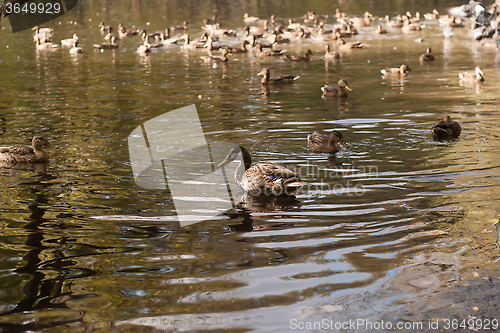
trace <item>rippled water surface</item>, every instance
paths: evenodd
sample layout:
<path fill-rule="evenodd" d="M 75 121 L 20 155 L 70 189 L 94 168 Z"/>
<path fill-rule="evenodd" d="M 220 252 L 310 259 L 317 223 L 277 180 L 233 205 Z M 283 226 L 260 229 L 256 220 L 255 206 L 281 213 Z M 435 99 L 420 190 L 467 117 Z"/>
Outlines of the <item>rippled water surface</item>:
<path fill-rule="evenodd" d="M 425 30 L 406 35 L 392 28 L 387 35 L 374 35 L 375 26 L 362 28 L 354 39 L 364 42 L 365 48 L 342 53 L 340 62 L 324 61 L 324 43 L 313 39 L 295 40 L 283 46 L 290 55 L 312 50 L 315 55 L 309 63 L 289 63 L 279 59 L 262 59 L 251 53 L 231 56 L 227 64 L 210 65 L 201 59 L 207 50 L 184 50 L 176 45 L 155 51 L 143 58 L 134 51 L 141 42 L 139 36 L 121 40 L 117 51 L 96 52 L 91 45 L 101 42 L 99 21 L 116 26 L 120 23 L 154 31 L 189 20 L 189 35 L 199 38 L 203 19 L 217 13 L 222 24 L 242 35 L 244 12 L 265 17 L 274 13 L 280 19 L 292 17 L 298 20 L 308 9 L 333 16 L 338 3 L 268 1 L 264 4 L 176 2 L 129 2 L 84 1 L 74 11 L 46 25 L 55 28 L 55 42 L 78 33 L 84 53 L 72 58 L 66 49 L 36 52 L 31 30 L 13 34 L 6 28 L 0 29 L 0 143 L 29 143 L 34 133 L 46 136 L 54 145 L 46 172 L 1 169 L 0 174 L 0 326 L 6 331 L 135 331 L 139 330 L 202 331 L 218 330 L 286 332 L 294 322 L 367 318 L 374 320 L 399 308 L 424 289 L 439 290 L 443 270 L 450 280 L 457 279 L 465 267 L 488 264 L 496 255 L 495 236 L 489 220 L 498 216 L 499 168 L 498 55 L 495 48 L 473 42 L 468 28 L 456 29 L 454 38 L 444 41 L 439 23 L 425 20 Z M 192 103 L 196 106 L 207 142 L 224 141 L 246 146 L 255 161 L 270 160 L 300 171 L 308 185 L 294 197 L 248 201 L 241 207 L 207 221 L 180 227 L 169 191 L 141 189 L 133 180 L 127 136 L 145 121 Z M 334 156 L 308 153 L 305 136 L 314 131 L 327 132 L 336 129 L 342 132 L 349 147 Z M 367 9 L 377 15 L 432 11 L 432 5 L 408 8 L 388 3 L 341 3 L 340 9 L 358 17 Z M 463 126 L 460 139 L 449 142 L 432 141 L 430 127 L 448 114 Z M 326 83 L 335 84 L 340 77 L 346 79 L 353 90 L 347 99 L 323 100 L 320 89 Z M 261 87 L 257 73 L 266 66 L 273 75 L 293 74 L 301 77 L 292 85 Z M 482 86 L 462 86 L 457 73 L 479 66 L 487 73 Z M 384 79 L 379 70 L 386 67 L 398 67 L 405 62 L 414 71 L 402 80 Z M 417 59 L 430 45 L 437 59 L 422 65 Z M 238 47 L 240 38 L 222 38 L 220 43 Z M 415 265 L 423 269 L 403 276 L 400 271 Z"/>

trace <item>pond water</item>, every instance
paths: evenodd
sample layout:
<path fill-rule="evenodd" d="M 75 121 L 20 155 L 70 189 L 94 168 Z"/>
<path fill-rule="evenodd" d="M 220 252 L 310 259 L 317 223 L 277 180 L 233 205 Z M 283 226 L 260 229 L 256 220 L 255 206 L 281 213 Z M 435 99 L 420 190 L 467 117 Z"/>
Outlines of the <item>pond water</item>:
<path fill-rule="evenodd" d="M 229 331 L 287 332 L 298 322 L 329 320 L 369 319 L 375 321 L 403 307 L 421 293 L 435 291 L 469 273 L 471 267 L 486 267 L 498 256 L 491 219 L 498 217 L 500 174 L 498 130 L 499 58 L 496 48 L 473 41 L 468 27 L 454 30 L 456 36 L 445 41 L 438 21 L 423 21 L 424 30 L 406 34 L 391 28 L 386 35 L 375 35 L 375 26 L 360 28 L 356 37 L 366 47 L 342 53 L 340 61 L 324 61 L 324 42 L 311 39 L 294 40 L 283 46 L 287 54 L 298 54 L 310 49 L 315 54 L 309 63 L 290 63 L 278 58 L 259 58 L 253 52 L 231 56 L 227 63 L 214 65 L 201 60 L 207 50 L 185 50 L 177 45 L 155 50 L 145 58 L 134 52 L 141 41 L 137 36 L 118 41 L 118 50 L 101 52 L 93 49 L 93 44 L 103 42 L 98 23 L 160 30 L 189 20 L 189 35 L 198 38 L 202 33 L 202 20 L 216 14 L 223 25 L 242 36 L 244 12 L 268 18 L 273 13 L 281 20 L 291 17 L 298 20 L 309 10 L 330 15 L 328 26 L 334 23 L 335 8 L 358 17 L 368 10 L 377 15 L 432 11 L 434 3 L 353 2 L 328 4 L 321 1 L 288 2 L 273 0 L 265 2 L 173 1 L 130 2 L 96 1 L 81 2 L 73 11 L 46 25 L 54 28 L 54 42 L 77 33 L 84 53 L 74 57 L 65 48 L 36 52 L 31 30 L 12 34 L 3 21 L 0 33 L 0 143 L 29 143 L 34 134 L 43 134 L 54 146 L 46 172 L 1 169 L 0 174 L 0 326 L 6 331 L 205 331 L 225 329 Z M 142 188 L 134 182 L 127 138 L 133 130 L 152 118 L 194 103 L 208 142 L 223 141 L 242 145 L 249 150 L 254 161 L 269 160 L 301 171 L 309 185 L 292 198 L 270 198 L 193 225 L 180 226 L 170 192 Z M 306 136 L 314 131 L 326 132 L 339 129 L 349 145 L 335 156 L 307 152 Z M 431 125 L 448 115 L 462 123 L 463 130 L 459 140 L 438 142 L 431 139 Z M 292 74 L 301 76 L 293 85 L 262 87 L 257 75 L 264 66 L 274 75 Z M 322 99 L 320 87 L 335 83 L 341 78 L 346 79 L 353 90 L 346 99 Z M 457 74 L 481 65 L 487 78 L 482 85 L 463 86 Z M 398 67 L 405 62 L 413 71 L 402 80 L 384 79 L 379 72 L 383 67 Z M 420 64 L 418 57 L 430 46 L 437 60 Z M 241 37 L 221 39 L 219 43 L 239 47 Z"/>

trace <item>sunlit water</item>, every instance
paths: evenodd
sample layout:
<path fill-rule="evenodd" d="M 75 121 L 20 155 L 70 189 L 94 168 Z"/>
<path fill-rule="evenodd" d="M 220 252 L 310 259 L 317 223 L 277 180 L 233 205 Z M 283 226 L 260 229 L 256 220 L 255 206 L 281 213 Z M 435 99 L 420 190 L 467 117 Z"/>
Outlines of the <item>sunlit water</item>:
<path fill-rule="evenodd" d="M 439 23 L 427 21 L 424 31 L 405 35 L 393 28 L 387 35 L 374 35 L 374 27 L 358 29 L 365 48 L 342 53 L 340 62 L 324 62 L 324 43 L 312 40 L 293 41 L 283 47 L 290 55 L 312 50 L 315 55 L 310 63 L 287 63 L 280 59 L 259 59 L 252 53 L 230 56 L 229 63 L 215 66 L 201 61 L 206 50 L 183 50 L 178 46 L 155 50 L 146 59 L 134 53 L 140 37 L 120 40 L 118 51 L 95 52 L 91 45 L 101 41 L 98 23 L 135 25 L 153 31 L 190 19 L 192 37 L 201 35 L 201 20 L 212 15 L 210 7 L 193 13 L 193 4 L 180 8 L 121 7 L 91 2 L 80 6 L 55 24 L 55 42 L 78 32 L 85 53 L 73 58 L 65 48 L 37 53 L 29 31 L 13 34 L 4 29 L 0 33 L 0 140 L 3 144 L 28 143 L 35 132 L 45 135 L 54 145 L 46 175 L 22 170 L 1 170 L 0 324 L 6 329 L 49 331 L 120 329 L 134 331 L 145 325 L 158 330 L 195 331 L 229 329 L 236 331 L 289 331 L 297 321 L 377 319 L 401 306 L 420 289 L 438 287 L 416 273 L 399 279 L 401 269 L 419 263 L 444 264 L 454 277 L 470 261 L 476 263 L 495 256 L 494 234 L 487 220 L 498 216 L 498 108 L 498 55 L 494 48 L 473 43 L 467 28 L 455 30 L 455 38 L 444 41 Z M 181 228 L 169 191 L 147 190 L 136 185 L 131 168 L 127 140 L 129 133 L 149 119 L 195 103 L 207 141 L 226 141 L 247 147 L 255 161 L 270 160 L 300 171 L 308 185 L 293 198 L 273 198 L 250 203 L 219 217 Z M 244 11 L 264 16 L 281 9 L 284 17 L 300 17 L 308 9 L 333 15 L 336 5 L 326 8 L 312 1 L 310 9 L 298 5 L 282 8 L 272 0 L 267 8 L 214 7 L 224 25 L 242 34 Z M 327 132 L 334 129 L 341 130 L 349 146 L 334 157 L 306 152 L 306 135 L 314 131 Z M 463 125 L 462 137 L 452 142 L 435 142 L 429 133 L 432 125 L 449 114 Z M 301 76 L 293 85 L 263 88 L 257 75 L 264 66 L 274 75 L 292 74 Z M 353 90 L 347 99 L 322 100 L 320 86 L 336 83 L 340 77 L 346 79 Z M 460 86 L 457 73 L 482 65 L 487 80 L 481 87 Z M 380 68 L 398 67 L 405 62 L 414 71 L 403 80 L 383 79 Z M 420 65 L 417 57 L 430 45 L 437 61 Z M 464 253 L 481 246 L 483 257 L 462 257 Z M 360 15 L 366 10 L 345 3 L 348 14 Z M 220 43 L 238 47 L 240 39 L 223 38 Z M 366 8 L 382 16 L 388 8 Z M 393 14 L 415 8 L 401 8 Z"/>

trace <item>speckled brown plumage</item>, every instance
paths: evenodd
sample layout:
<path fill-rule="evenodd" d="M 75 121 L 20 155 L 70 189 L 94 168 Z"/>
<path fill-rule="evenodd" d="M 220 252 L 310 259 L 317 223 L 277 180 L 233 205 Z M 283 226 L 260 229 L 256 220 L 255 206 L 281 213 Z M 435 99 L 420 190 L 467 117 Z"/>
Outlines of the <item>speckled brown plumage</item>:
<path fill-rule="evenodd" d="M 333 154 L 341 150 L 340 144 L 346 146 L 342 135 L 339 131 L 335 130 L 328 135 L 322 134 L 316 131 L 311 134 L 307 136 L 308 150 L 314 153 L 328 153 Z"/>
<path fill-rule="evenodd" d="M 450 116 L 446 116 L 443 120 L 438 121 L 432 128 L 432 134 L 435 139 L 441 139 L 458 137 L 461 132 L 461 125 L 457 121 L 453 121 Z"/>
<path fill-rule="evenodd" d="M 307 184 L 306 182 L 300 180 L 299 176 L 294 172 L 278 164 L 271 162 L 261 162 L 251 165 L 251 156 L 245 148 L 241 147 L 236 147 L 231 149 L 226 157 L 218 166 L 220 167 L 230 162 L 238 157 L 242 159 L 243 163 L 240 163 L 235 172 L 234 177 L 236 184 L 241 188 L 250 194 L 255 195 L 263 194 L 268 195 L 287 195 L 291 194 L 298 188 Z"/>
<path fill-rule="evenodd" d="M 32 146 L 24 145 L 0 146 L 0 162 L 11 164 L 20 163 L 30 163 L 45 162 L 49 160 L 49 156 L 46 152 L 42 150 L 43 147 L 50 146 L 49 142 L 41 135 L 35 135 L 32 140 Z"/>

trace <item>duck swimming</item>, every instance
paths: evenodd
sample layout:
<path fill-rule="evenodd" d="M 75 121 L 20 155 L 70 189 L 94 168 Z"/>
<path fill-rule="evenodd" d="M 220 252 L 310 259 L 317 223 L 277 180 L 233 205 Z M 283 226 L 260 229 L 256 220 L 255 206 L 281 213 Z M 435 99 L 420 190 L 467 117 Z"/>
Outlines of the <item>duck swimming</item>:
<path fill-rule="evenodd" d="M 298 76 L 288 75 L 276 77 L 270 77 L 269 69 L 265 68 L 262 71 L 256 75 L 263 76 L 261 80 L 261 84 L 267 85 L 272 84 L 281 84 L 292 83 L 300 77 Z"/>
<path fill-rule="evenodd" d="M 347 81 L 343 79 L 340 79 L 337 85 L 326 85 L 323 87 L 321 89 L 323 93 L 322 97 L 347 97 L 348 95 L 348 91 L 352 91 L 352 90 L 348 85 Z"/>
<path fill-rule="evenodd" d="M 444 119 L 437 122 L 432 128 L 432 134 L 435 139 L 442 139 L 458 137 L 461 132 L 461 126 L 457 121 L 453 121 L 448 114 Z"/>
<path fill-rule="evenodd" d="M 387 67 L 386 69 L 382 69 L 381 72 L 383 75 L 394 76 L 404 76 L 408 75 L 405 73 L 411 72 L 411 70 L 407 65 L 403 64 L 400 67 L 396 68 L 391 68 Z"/>
<path fill-rule="evenodd" d="M 48 153 L 42 150 L 45 147 L 51 147 L 50 143 L 41 135 L 35 135 L 32 140 L 32 146 L 24 145 L 0 146 L 0 162 L 12 164 L 21 163 L 30 163 L 47 162 L 49 159 Z"/>
<path fill-rule="evenodd" d="M 236 183 L 240 188 L 253 195 L 265 194 L 266 195 L 290 195 L 299 188 L 307 184 L 305 181 L 300 180 L 299 176 L 294 172 L 278 164 L 271 162 L 259 162 L 253 165 L 251 163 L 251 157 L 249 153 L 245 148 L 237 146 L 231 149 L 225 159 L 217 166 L 220 167 L 226 165 L 238 157 L 240 158 L 240 162 L 234 173 L 234 179 Z"/>
<path fill-rule="evenodd" d="M 314 153 L 327 153 L 334 154 L 341 150 L 340 144 L 347 148 L 347 144 L 346 144 L 340 131 L 334 130 L 328 135 L 322 134 L 316 131 L 309 135 L 307 137 L 308 150 Z"/>
<path fill-rule="evenodd" d="M 420 61 L 434 61 L 435 59 L 434 55 L 431 52 L 431 47 L 427 48 L 427 49 L 426 53 L 423 53 L 419 58 Z"/>

